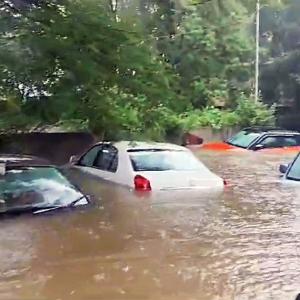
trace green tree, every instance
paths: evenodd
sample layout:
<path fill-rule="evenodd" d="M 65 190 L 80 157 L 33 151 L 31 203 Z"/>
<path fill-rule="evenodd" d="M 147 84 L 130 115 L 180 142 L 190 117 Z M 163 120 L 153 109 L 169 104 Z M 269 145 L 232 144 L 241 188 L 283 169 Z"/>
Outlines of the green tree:
<path fill-rule="evenodd" d="M 2 110 L 2 120 L 21 125 L 37 122 L 48 123 L 52 124 L 64 120 L 77 119 L 84 120 L 93 131 L 97 132 L 108 131 L 113 135 L 113 131 L 127 126 L 124 122 L 124 113 L 129 120 L 137 115 L 138 121 L 134 124 L 142 129 L 147 128 L 153 124 L 153 116 L 156 110 L 162 105 L 172 106 L 171 99 L 175 98 L 174 87 L 176 83 L 176 78 L 168 69 L 164 62 L 153 55 L 153 49 L 144 43 L 139 33 L 129 26 L 115 20 L 111 13 L 95 0 L 80 1 L 76 0 L 69 1 L 45 1 L 37 8 L 15 12 L 8 9 L 5 14 L 6 26 L 13 19 L 16 25 L 12 28 L 3 26 L 0 43 L 0 57 L 2 88 L 10 97 L 2 97 L 2 106 L 7 109 Z M 14 111 L 9 110 L 13 102 L 20 113 L 18 119 L 25 121 L 20 124 L 14 119 Z M 178 103 L 172 107 L 178 107 Z"/>
<path fill-rule="evenodd" d="M 261 74 L 260 79 L 260 87 L 264 101 L 269 104 L 276 103 L 281 103 L 292 102 L 296 108 L 300 109 L 300 86 L 299 81 L 300 71 L 299 58 L 300 24 L 299 20 L 300 4 L 299 0 L 290 1 L 284 6 L 279 9 L 271 6 L 263 8 L 261 12 L 261 16 L 262 23 L 260 40 L 262 48 Z"/>
<path fill-rule="evenodd" d="M 197 124 L 210 124 L 216 127 L 235 123 L 242 119 L 231 112 L 223 114 L 211 106 L 225 104 L 227 108 L 234 109 L 240 106 L 240 99 L 248 99 L 251 92 L 253 70 L 254 40 L 251 34 L 252 6 L 246 3 L 235 0 L 204 2 L 200 5 L 188 6 L 188 1 L 176 0 L 137 0 L 129 2 L 124 0 L 111 1 L 87 0 L 51 0 L 40 1 L 30 0 L 31 5 L 24 6 L 25 0 L 5 0 L 0 7 L 0 128 L 15 126 L 22 129 L 39 124 L 64 124 L 68 126 L 87 127 L 97 133 L 105 134 L 107 138 L 137 136 L 161 137 L 184 127 L 183 119 L 194 120 L 193 110 L 197 109 L 202 121 Z"/>
<path fill-rule="evenodd" d="M 253 58 L 253 45 L 252 41 L 249 37 L 245 20 L 245 9 L 235 13 L 220 9 L 213 3 L 207 3 L 195 8 L 186 15 L 181 26 L 181 34 L 177 36 L 176 41 L 179 50 L 174 59 L 176 62 L 176 68 L 181 76 L 183 88 L 189 90 L 192 102 L 195 107 L 201 107 L 207 105 L 212 105 L 223 102 L 228 106 L 234 106 L 241 92 L 249 94 L 251 87 L 252 67 L 251 62 Z"/>

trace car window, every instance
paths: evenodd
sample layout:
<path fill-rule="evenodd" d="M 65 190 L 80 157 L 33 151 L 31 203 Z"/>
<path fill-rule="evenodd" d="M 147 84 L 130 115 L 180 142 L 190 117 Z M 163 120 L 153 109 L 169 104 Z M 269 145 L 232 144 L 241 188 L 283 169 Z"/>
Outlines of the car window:
<path fill-rule="evenodd" d="M 83 166 L 92 167 L 96 158 L 97 155 L 101 149 L 102 145 L 97 145 L 92 148 L 85 154 L 84 154 L 80 160 L 79 165 Z"/>
<path fill-rule="evenodd" d="M 143 151 L 139 150 L 140 151 L 130 151 L 129 155 L 132 165 L 134 171 L 159 171 L 178 170 L 183 171 L 202 170 L 206 170 L 206 167 L 192 154 L 188 152 L 184 151 L 160 150 L 150 151 L 152 150 L 147 150 Z"/>
<path fill-rule="evenodd" d="M 300 155 L 298 155 L 292 165 L 289 171 L 288 170 L 287 179 L 295 180 L 299 180 L 300 182 Z"/>
<path fill-rule="evenodd" d="M 32 207 L 37 207 L 41 208 L 56 205 L 66 205 L 77 199 L 83 195 L 55 168 L 51 167 L 23 167 L 6 171 L 5 175 L 0 177 L 0 212 L 4 213 L 10 209 Z"/>
<path fill-rule="evenodd" d="M 266 148 L 286 147 L 296 146 L 299 145 L 299 140 L 297 136 L 268 136 L 270 137 L 266 137 L 262 142 L 259 143 L 261 144 Z"/>
<path fill-rule="evenodd" d="M 118 152 L 116 148 L 112 146 L 104 146 L 98 154 L 94 163 L 94 167 L 98 168 L 105 171 L 115 172 L 117 171 L 118 163 Z"/>
<path fill-rule="evenodd" d="M 296 146 L 300 145 L 300 143 L 298 142 L 300 142 L 298 137 L 297 136 L 294 136 L 290 137 L 283 137 L 283 145 L 286 147 L 292 146 Z"/>
<path fill-rule="evenodd" d="M 266 148 L 271 148 L 282 147 L 282 138 L 280 137 L 273 136 L 269 136 L 262 140 L 259 144 L 263 145 L 265 149 Z"/>

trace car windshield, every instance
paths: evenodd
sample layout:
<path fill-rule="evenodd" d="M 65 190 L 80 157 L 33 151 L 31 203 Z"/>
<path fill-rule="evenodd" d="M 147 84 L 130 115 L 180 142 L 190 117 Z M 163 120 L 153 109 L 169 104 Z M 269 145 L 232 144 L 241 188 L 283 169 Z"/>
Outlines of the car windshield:
<path fill-rule="evenodd" d="M 227 141 L 228 144 L 243 148 L 248 148 L 251 143 L 261 135 L 261 134 L 257 132 L 253 132 L 247 131 L 243 130 L 245 131 L 241 131 L 229 139 Z"/>
<path fill-rule="evenodd" d="M 83 196 L 77 189 L 73 187 L 70 183 L 56 168 L 50 167 L 23 167 L 9 170 L 6 171 L 5 175 L 0 177 L 0 212 L 3 213 L 16 209 L 43 208 L 58 206 L 62 206 L 70 204 Z"/>
<path fill-rule="evenodd" d="M 299 154 L 293 163 L 287 175 L 287 179 L 300 181 L 300 156 Z"/>
<path fill-rule="evenodd" d="M 163 150 L 137 150 L 139 151 L 130 152 L 130 157 L 131 161 L 134 171 L 165 171 L 170 170 L 183 171 L 202 170 L 207 168 L 191 153 L 185 151 Z"/>

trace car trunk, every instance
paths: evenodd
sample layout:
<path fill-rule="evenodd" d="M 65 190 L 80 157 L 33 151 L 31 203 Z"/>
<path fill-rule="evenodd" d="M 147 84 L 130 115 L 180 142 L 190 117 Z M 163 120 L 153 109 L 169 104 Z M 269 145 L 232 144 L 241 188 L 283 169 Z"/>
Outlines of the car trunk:
<path fill-rule="evenodd" d="M 140 175 L 149 180 L 153 190 L 166 189 L 185 189 L 206 188 L 223 187 L 223 180 L 211 172 L 207 172 L 203 173 L 198 171 L 183 171 L 169 170 L 167 171 L 148 171 L 136 172 L 136 175 Z"/>

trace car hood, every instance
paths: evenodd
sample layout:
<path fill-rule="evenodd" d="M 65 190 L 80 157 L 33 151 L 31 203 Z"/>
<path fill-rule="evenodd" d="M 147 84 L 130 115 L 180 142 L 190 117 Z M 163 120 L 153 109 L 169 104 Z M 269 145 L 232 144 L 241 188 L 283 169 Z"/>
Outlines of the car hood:
<path fill-rule="evenodd" d="M 238 150 L 238 149 L 242 150 L 246 150 L 245 149 L 233 146 L 225 142 L 212 142 L 210 143 L 206 143 L 201 146 L 201 149 L 207 150 L 218 151 Z"/>

